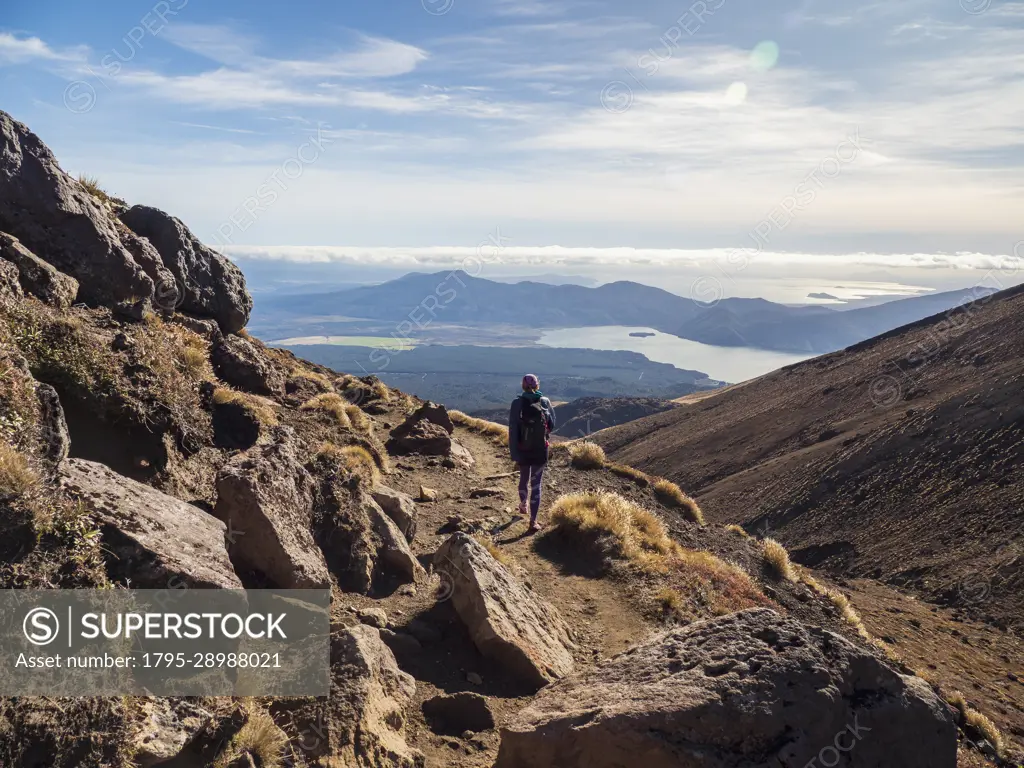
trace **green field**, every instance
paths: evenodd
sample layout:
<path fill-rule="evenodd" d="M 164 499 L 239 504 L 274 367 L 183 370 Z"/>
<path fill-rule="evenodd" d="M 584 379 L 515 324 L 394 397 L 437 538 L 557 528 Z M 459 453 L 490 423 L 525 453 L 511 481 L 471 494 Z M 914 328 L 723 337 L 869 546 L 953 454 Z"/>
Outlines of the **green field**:
<path fill-rule="evenodd" d="M 271 344 L 283 346 L 334 345 L 340 345 L 378 348 L 399 351 L 411 350 L 416 345 L 391 337 L 369 336 L 304 336 L 272 341 Z"/>

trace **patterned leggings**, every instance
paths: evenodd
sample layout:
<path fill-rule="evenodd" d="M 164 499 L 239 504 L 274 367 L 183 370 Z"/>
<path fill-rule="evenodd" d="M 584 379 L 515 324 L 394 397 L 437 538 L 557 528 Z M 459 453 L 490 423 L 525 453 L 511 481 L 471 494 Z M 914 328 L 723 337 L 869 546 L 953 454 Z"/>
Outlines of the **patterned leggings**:
<path fill-rule="evenodd" d="M 524 506 L 529 498 L 531 522 L 535 522 L 538 514 L 541 501 L 541 487 L 545 464 L 520 464 L 519 493 L 520 501 Z"/>

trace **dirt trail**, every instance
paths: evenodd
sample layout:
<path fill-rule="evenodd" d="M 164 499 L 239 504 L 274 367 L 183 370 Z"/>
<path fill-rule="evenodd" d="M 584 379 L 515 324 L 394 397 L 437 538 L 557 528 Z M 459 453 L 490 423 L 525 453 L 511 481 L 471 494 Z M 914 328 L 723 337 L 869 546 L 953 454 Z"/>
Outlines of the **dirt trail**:
<path fill-rule="evenodd" d="M 610 580 L 587 576 L 561 557 L 560 551 L 543 537 L 526 535 L 527 520 L 518 517 L 517 476 L 486 479 L 514 471 L 505 449 L 484 436 L 459 428 L 456 437 L 471 451 L 477 464 L 471 471 L 442 469 L 438 460 L 419 456 L 397 458 L 394 472 L 383 482 L 416 497 L 422 484 L 439 491 L 439 501 L 418 504 L 418 532 L 412 548 L 424 564 L 451 533 L 443 531 L 455 515 L 467 522 L 487 520 L 493 534 L 478 534 L 493 541 L 513 571 L 558 610 L 574 632 L 577 664 L 580 668 L 625 650 L 658 627 L 639 613 L 621 585 Z M 416 699 L 408 714 L 408 743 L 426 754 L 428 767 L 476 768 L 493 765 L 498 744 L 497 731 L 470 736 L 435 734 L 424 721 L 420 707 L 424 700 L 443 692 L 473 691 L 488 698 L 499 726 L 529 700 L 531 694 L 478 654 L 449 603 L 437 601 L 437 580 L 433 579 L 413 592 L 407 589 L 368 597 L 346 594 L 344 600 L 355 612 L 363 608 L 382 608 L 388 615 L 389 625 L 402 632 L 425 623 L 438 634 L 411 655 L 397 654 L 401 667 L 417 679 Z M 568 470 L 550 467 L 545 482 L 545 495 L 541 518 L 567 480 Z M 500 490 L 500 495 L 471 499 L 470 491 L 486 487 Z M 466 678 L 471 672 L 482 676 L 484 683 L 476 686 Z"/>

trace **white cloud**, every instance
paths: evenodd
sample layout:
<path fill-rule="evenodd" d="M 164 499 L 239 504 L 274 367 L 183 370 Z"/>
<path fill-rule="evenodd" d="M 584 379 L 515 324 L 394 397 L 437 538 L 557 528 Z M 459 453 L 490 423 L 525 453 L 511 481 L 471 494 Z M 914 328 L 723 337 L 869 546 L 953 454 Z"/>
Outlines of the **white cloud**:
<path fill-rule="evenodd" d="M 52 48 L 38 37 L 17 37 L 9 33 L 0 33 L 0 62 L 17 63 L 22 63 L 34 60 L 57 62 L 81 61 L 85 59 L 87 52 L 87 48 L 80 46 L 59 51 Z"/>

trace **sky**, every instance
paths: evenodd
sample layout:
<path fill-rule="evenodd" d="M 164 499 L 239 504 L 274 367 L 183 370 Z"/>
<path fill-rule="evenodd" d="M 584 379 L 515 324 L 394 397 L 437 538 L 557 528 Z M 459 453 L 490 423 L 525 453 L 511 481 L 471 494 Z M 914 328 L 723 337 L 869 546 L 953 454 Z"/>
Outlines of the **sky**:
<path fill-rule="evenodd" d="M 236 257 L 348 261 L 429 260 L 442 250 L 448 262 L 481 250 L 526 269 L 595 262 L 657 267 L 668 259 L 721 260 L 735 270 L 737 249 L 764 268 L 784 262 L 786 274 L 811 274 L 815 265 L 848 263 L 868 272 L 891 266 L 903 282 L 916 270 L 972 282 L 975 273 L 1019 263 L 1024 245 L 1024 3 L 993 0 L 904 0 L 893 2 L 710 0 L 378 0 L 366 3 L 167 0 L 7 1 L 0 10 L 0 106 L 40 134 L 68 171 L 95 176 L 110 193 L 169 210 L 205 240 Z"/>

